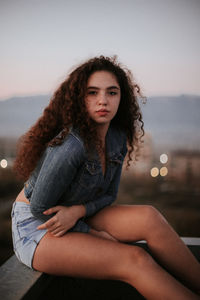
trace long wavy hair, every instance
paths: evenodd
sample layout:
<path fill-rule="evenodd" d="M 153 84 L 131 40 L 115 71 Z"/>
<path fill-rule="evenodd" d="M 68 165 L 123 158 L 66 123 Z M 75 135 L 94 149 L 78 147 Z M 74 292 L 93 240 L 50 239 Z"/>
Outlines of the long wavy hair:
<path fill-rule="evenodd" d="M 86 148 L 96 145 L 98 150 L 101 146 L 97 133 L 97 127 L 94 121 L 89 117 L 84 100 L 86 95 L 87 83 L 90 75 L 97 71 L 107 71 L 114 74 L 121 90 L 121 97 L 119 107 L 117 113 L 111 122 L 115 126 L 123 130 L 127 134 L 128 157 L 127 165 L 129 166 L 132 159 L 132 153 L 134 150 L 138 151 L 138 145 L 144 133 L 142 117 L 137 98 L 141 95 L 139 86 L 135 83 L 131 72 L 126 67 L 122 67 L 117 61 L 116 56 L 112 57 L 106 57 L 102 56 L 95 57 L 76 67 L 60 85 L 53 95 L 48 106 L 44 110 L 42 115 L 38 120 L 19 140 L 17 154 L 14 164 L 14 170 L 20 179 L 27 180 L 47 146 L 53 146 L 61 144 L 68 133 L 71 126 L 79 129 L 80 136 L 83 138 Z"/>

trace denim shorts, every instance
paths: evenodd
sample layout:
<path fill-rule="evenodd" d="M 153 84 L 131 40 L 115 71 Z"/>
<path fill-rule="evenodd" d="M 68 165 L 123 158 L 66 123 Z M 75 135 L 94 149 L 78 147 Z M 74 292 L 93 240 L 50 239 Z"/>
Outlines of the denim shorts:
<path fill-rule="evenodd" d="M 12 222 L 12 229 L 13 249 L 18 259 L 23 263 L 29 267 L 33 269 L 32 264 L 34 253 L 38 244 L 43 236 L 45 235 L 47 231 L 46 229 L 42 230 L 37 230 L 37 226 L 41 225 L 43 222 L 38 219 L 34 217 L 30 210 L 30 205 L 24 202 L 14 202 L 13 205 L 11 214 Z"/>

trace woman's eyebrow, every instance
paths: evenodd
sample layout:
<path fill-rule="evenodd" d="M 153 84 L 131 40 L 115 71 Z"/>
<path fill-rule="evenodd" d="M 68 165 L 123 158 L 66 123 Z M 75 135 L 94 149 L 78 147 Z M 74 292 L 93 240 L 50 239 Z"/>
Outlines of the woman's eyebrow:
<path fill-rule="evenodd" d="M 94 86 L 91 86 L 87 87 L 87 89 L 99 89 L 99 88 Z"/>
<path fill-rule="evenodd" d="M 118 89 L 119 91 L 120 88 L 116 86 L 111 86 L 106 88 L 107 90 L 114 89 Z M 89 89 L 95 89 L 99 90 L 101 88 L 93 86 L 89 86 L 89 87 L 86 88 Z"/>
<path fill-rule="evenodd" d="M 119 91 L 120 88 L 116 86 L 111 86 L 106 89 L 118 89 Z"/>

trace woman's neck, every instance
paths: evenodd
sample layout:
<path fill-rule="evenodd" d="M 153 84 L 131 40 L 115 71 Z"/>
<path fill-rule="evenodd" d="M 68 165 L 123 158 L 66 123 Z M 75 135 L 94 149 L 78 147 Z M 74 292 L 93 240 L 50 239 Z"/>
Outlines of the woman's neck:
<path fill-rule="evenodd" d="M 109 126 L 109 124 L 105 124 L 103 125 L 99 125 L 97 128 L 97 132 L 101 141 L 103 149 L 104 147 L 105 149 L 105 142 L 106 136 Z"/>

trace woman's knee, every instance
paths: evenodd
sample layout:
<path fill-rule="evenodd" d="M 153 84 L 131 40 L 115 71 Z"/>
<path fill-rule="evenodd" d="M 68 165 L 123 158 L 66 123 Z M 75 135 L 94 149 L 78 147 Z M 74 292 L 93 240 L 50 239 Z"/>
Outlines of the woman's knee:
<path fill-rule="evenodd" d="M 148 252 L 139 246 L 130 246 L 130 247 L 126 254 L 122 260 L 122 263 L 123 271 L 125 271 L 121 273 L 123 278 L 120 279 L 127 282 L 129 282 L 130 277 L 132 281 L 132 279 L 137 278 L 138 272 L 144 271 L 148 266 L 154 264 L 154 260 L 153 259 Z"/>
<path fill-rule="evenodd" d="M 144 249 L 139 246 L 134 246 L 136 245 L 131 246 L 130 244 L 129 249 L 122 253 L 121 258 L 121 264 L 126 270 L 131 269 L 136 269 L 137 265 L 140 269 L 143 265 L 145 265 L 152 259 L 150 255 Z"/>
<path fill-rule="evenodd" d="M 170 226 L 162 214 L 155 208 L 153 206 L 147 205 L 146 207 L 145 205 L 142 214 L 144 219 L 145 229 L 145 239 L 148 241 L 154 237 L 158 237 L 156 236 L 164 231 L 162 230 L 165 229 Z"/>
<path fill-rule="evenodd" d="M 129 258 L 132 264 L 137 265 L 143 266 L 141 265 L 148 263 L 150 259 L 151 261 L 151 256 L 147 253 L 148 252 L 139 246 L 130 246 L 132 247 L 132 251 L 130 251 Z"/>
<path fill-rule="evenodd" d="M 155 225 L 157 225 L 161 223 L 167 223 L 167 222 L 163 215 L 154 207 L 150 205 L 144 205 L 141 213 L 143 217 L 146 224 L 146 225 L 150 226 L 154 224 Z"/>

